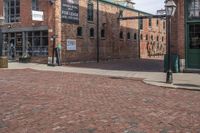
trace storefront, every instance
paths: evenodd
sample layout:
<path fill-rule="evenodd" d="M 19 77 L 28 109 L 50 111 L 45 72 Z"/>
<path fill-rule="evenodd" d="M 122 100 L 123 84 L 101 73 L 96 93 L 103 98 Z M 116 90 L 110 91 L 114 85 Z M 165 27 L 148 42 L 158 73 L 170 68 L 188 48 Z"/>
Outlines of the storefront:
<path fill-rule="evenodd" d="M 28 56 L 32 57 L 36 56 L 43 57 L 48 56 L 48 34 L 48 30 L 35 30 L 37 31 L 32 31 L 12 32 L 4 32 L 3 37 L 3 55 L 8 56 L 9 59 L 12 60 L 16 60 L 20 57 L 24 56 Z"/>
<path fill-rule="evenodd" d="M 200 69 L 200 0 L 185 0 L 185 9 L 186 15 L 185 19 L 186 27 L 185 31 L 186 33 L 186 67 L 189 68 L 196 69 Z"/>

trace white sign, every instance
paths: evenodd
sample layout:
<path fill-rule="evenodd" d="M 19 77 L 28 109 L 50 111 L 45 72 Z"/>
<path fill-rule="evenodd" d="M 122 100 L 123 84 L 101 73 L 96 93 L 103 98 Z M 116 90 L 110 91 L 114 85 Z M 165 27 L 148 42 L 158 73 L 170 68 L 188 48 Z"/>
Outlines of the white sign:
<path fill-rule="evenodd" d="M 72 39 L 67 39 L 67 45 L 66 43 L 67 50 L 71 51 L 75 51 L 76 49 L 76 40 Z"/>
<path fill-rule="evenodd" d="M 44 15 L 42 11 L 36 11 L 32 10 L 32 20 L 37 21 L 43 21 L 44 17 Z"/>

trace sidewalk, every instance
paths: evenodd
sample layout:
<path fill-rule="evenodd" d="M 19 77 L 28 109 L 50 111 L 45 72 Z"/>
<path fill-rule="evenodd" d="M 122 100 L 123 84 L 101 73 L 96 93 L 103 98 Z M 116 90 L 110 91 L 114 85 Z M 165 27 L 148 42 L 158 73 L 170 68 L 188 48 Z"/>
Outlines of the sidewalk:
<path fill-rule="evenodd" d="M 110 76 L 125 77 L 140 78 L 144 79 L 143 81 L 148 84 L 165 87 L 175 88 L 179 88 L 193 90 L 199 90 L 200 92 L 200 74 L 198 73 L 177 73 L 173 74 L 174 82 L 173 84 L 167 84 L 165 83 L 166 77 L 166 73 L 160 72 L 152 72 L 138 71 L 114 70 L 108 70 L 97 68 L 86 68 L 82 67 L 66 66 L 60 66 L 52 67 L 42 64 L 29 63 L 27 64 L 12 62 L 13 63 L 9 63 L 9 68 L 7 69 L 28 69 L 26 68 L 37 70 L 47 71 L 66 72 L 75 73 L 90 74 L 97 75 Z"/>

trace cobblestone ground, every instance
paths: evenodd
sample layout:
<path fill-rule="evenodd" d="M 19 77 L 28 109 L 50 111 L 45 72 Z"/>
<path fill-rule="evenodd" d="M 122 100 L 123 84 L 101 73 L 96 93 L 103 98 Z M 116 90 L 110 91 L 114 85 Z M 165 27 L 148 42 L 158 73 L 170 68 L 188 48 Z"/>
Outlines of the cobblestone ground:
<path fill-rule="evenodd" d="M 51 72 L 44 72 L 27 69 L 25 70 L 0 70 L 0 133 L 200 133 L 200 92 L 196 91 L 179 90 L 146 85 L 139 79 L 134 79 L 110 77 L 97 76 L 78 74 Z"/>

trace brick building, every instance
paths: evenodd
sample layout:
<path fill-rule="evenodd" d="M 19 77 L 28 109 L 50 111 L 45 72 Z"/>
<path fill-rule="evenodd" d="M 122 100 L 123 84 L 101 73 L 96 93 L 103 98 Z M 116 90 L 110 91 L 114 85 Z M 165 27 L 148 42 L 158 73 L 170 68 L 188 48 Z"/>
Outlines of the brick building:
<path fill-rule="evenodd" d="M 81 61 L 89 61 L 96 60 L 97 54 L 97 49 L 96 45 L 97 39 L 96 31 L 97 27 L 96 11 L 97 7 L 96 1 L 90 0 L 34 0 L 0 0 L 0 16 L 4 16 L 5 20 L 3 27 L 2 25 L 3 33 L 3 53 L 11 59 L 15 58 L 16 59 L 21 56 L 28 55 L 32 57 L 32 61 L 37 62 L 47 62 L 48 57 L 52 57 L 53 40 L 52 36 L 56 36 L 56 44 L 62 44 L 62 62 Z M 165 52 L 165 21 L 160 19 L 138 20 L 133 20 L 121 21 L 117 19 L 119 16 L 121 11 L 123 11 L 123 16 L 151 15 L 151 14 L 136 10 L 132 6 L 116 3 L 111 0 L 100 0 L 99 11 L 100 9 L 99 18 L 99 25 L 100 49 L 100 60 L 122 58 L 147 58 L 154 56 L 163 55 Z"/>
<path fill-rule="evenodd" d="M 179 55 L 180 59 L 181 69 L 200 69 L 200 0 L 175 0 L 177 7 L 177 8 L 175 16 L 172 21 L 172 39 L 172 43 L 173 53 Z"/>

